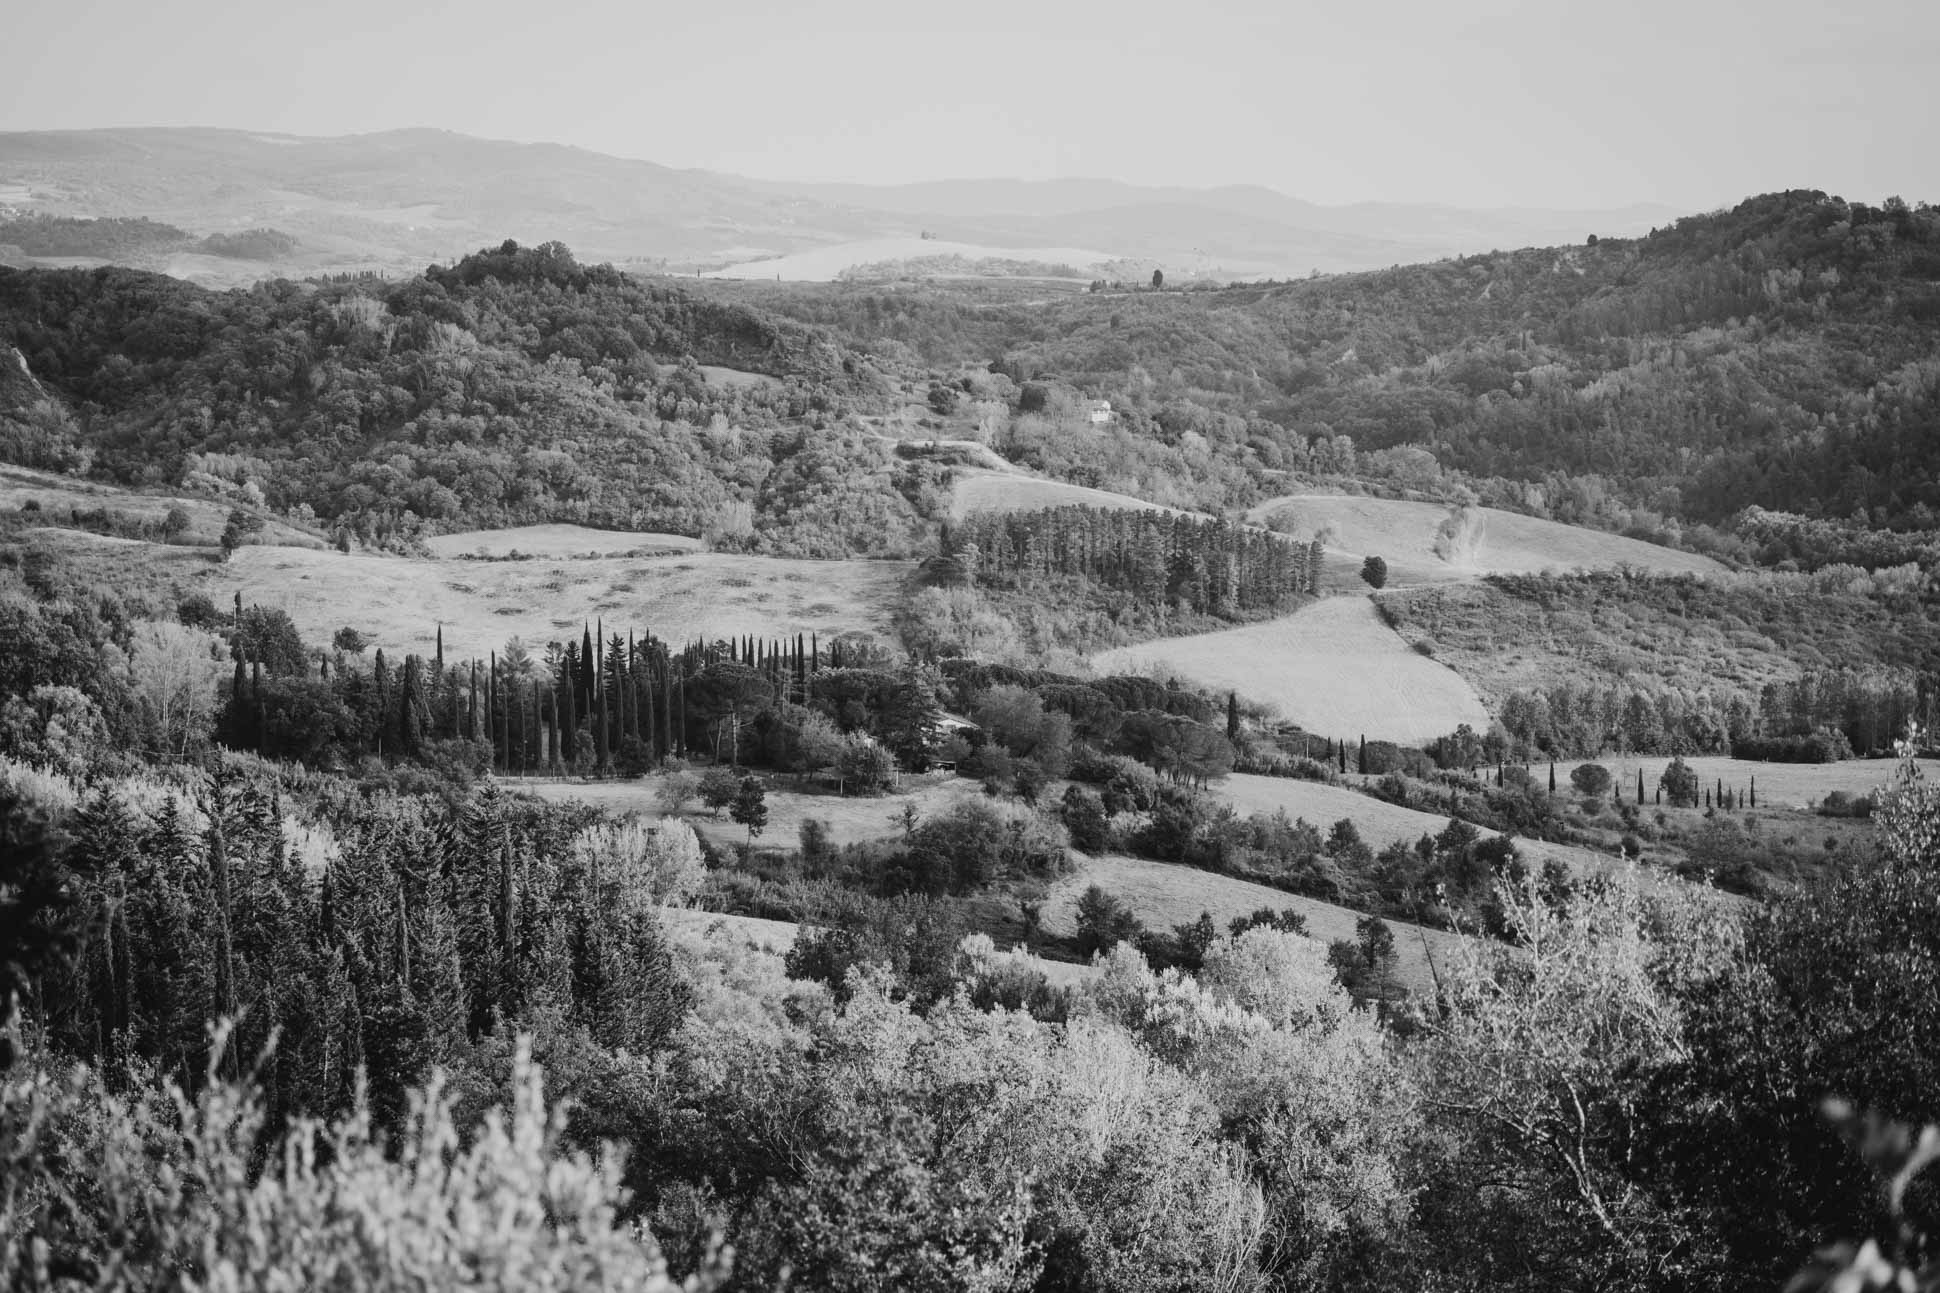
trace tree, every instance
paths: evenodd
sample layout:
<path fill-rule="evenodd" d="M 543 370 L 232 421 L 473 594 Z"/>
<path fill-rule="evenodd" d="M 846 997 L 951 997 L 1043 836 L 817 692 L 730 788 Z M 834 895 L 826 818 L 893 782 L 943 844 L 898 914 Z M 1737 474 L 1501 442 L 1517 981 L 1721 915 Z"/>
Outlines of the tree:
<path fill-rule="evenodd" d="M 730 806 L 731 820 L 746 827 L 748 834 L 748 847 L 752 847 L 752 841 L 764 831 L 768 818 L 768 810 L 765 800 L 765 790 L 760 780 L 751 776 L 742 778 Z"/>
<path fill-rule="evenodd" d="M 1612 776 L 1608 769 L 1600 764 L 1585 763 L 1574 769 L 1570 775 L 1571 784 L 1586 798 L 1599 798 L 1609 791 L 1612 783 Z"/>
<path fill-rule="evenodd" d="M 162 525 L 164 539 L 172 543 L 191 528 L 191 517 L 184 507 L 177 505 L 169 508 Z"/>
<path fill-rule="evenodd" d="M 699 785 L 699 795 L 714 816 L 718 817 L 721 809 L 733 803 L 740 792 L 741 782 L 730 769 L 720 766 L 710 767 L 703 775 Z"/>
<path fill-rule="evenodd" d="M 1073 846 L 1087 853 L 1100 853 L 1106 848 L 1109 832 L 1109 821 L 1099 796 L 1081 786 L 1074 784 L 1066 788 L 1061 801 L 1061 815 L 1069 834 Z"/>
<path fill-rule="evenodd" d="M 128 689 L 139 710 L 143 747 L 161 759 L 186 759 L 205 743 L 213 726 L 217 705 L 217 688 L 226 672 L 220 641 L 208 633 L 177 624 L 149 621 L 137 627 L 127 662 Z"/>
<path fill-rule="evenodd" d="M 219 541 L 223 559 L 228 561 L 236 548 L 248 542 L 265 528 L 261 517 L 242 509 L 232 509 Z"/>
<path fill-rule="evenodd" d="M 368 647 L 368 639 L 362 632 L 352 627 L 347 626 L 337 629 L 333 637 L 333 645 L 335 649 L 352 655 L 361 653 Z"/>
<path fill-rule="evenodd" d="M 1162 290 L 1164 282 L 1164 275 L 1162 269 L 1155 268 L 1152 274 L 1151 281 L 1151 288 L 1155 291 Z"/>
<path fill-rule="evenodd" d="M 1384 559 L 1378 556 L 1368 556 L 1363 562 L 1361 576 L 1366 583 L 1377 590 L 1385 586 L 1388 574 L 1388 566 Z"/>
<path fill-rule="evenodd" d="M 1109 950 L 1121 942 L 1133 942 L 1142 931 L 1142 924 L 1125 903 L 1095 884 L 1088 887 L 1078 900 L 1076 916 L 1076 939 L 1080 951 L 1087 956 Z"/>
<path fill-rule="evenodd" d="M 1676 807 L 1691 807 L 1697 804 L 1700 792 L 1699 778 L 1680 755 L 1673 758 L 1659 779 L 1659 785 L 1667 799 Z"/>

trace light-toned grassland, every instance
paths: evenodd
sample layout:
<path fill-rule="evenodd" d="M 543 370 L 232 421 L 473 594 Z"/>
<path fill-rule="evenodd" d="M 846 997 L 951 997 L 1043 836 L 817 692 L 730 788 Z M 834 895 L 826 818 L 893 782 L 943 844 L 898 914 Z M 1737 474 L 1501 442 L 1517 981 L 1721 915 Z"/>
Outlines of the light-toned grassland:
<path fill-rule="evenodd" d="M 1129 496 L 1042 478 L 974 469 L 960 471 L 951 499 L 951 515 L 958 519 L 975 513 L 1029 511 L 1070 506 L 1084 506 L 1107 510 L 1144 510 L 1186 515 L 1178 509 L 1162 506 Z"/>
<path fill-rule="evenodd" d="M 1354 560 L 1377 554 L 1389 564 L 1390 582 L 1396 585 L 1472 578 L 1487 573 L 1539 573 L 1545 570 L 1607 569 L 1628 565 L 1664 573 L 1718 573 L 1725 568 L 1709 558 L 1615 535 L 1489 508 L 1477 509 L 1484 520 L 1479 542 L 1457 564 L 1445 560 L 1434 551 L 1436 532 L 1450 511 L 1449 505 L 1340 495 L 1306 495 L 1276 497 L 1249 510 L 1247 518 L 1259 523 L 1284 510 L 1292 511 L 1296 533 L 1307 536 L 1330 524 L 1337 534 L 1329 549 Z"/>
<path fill-rule="evenodd" d="M 740 635 L 768 638 L 815 632 L 826 638 L 850 629 L 889 634 L 888 616 L 911 565 L 884 561 L 805 561 L 700 552 L 677 557 L 478 562 L 246 546 L 209 575 L 209 594 L 221 606 L 238 590 L 246 603 L 286 609 L 307 641 L 326 644 L 338 627 L 354 626 L 387 650 L 428 652 L 442 623 L 447 655 L 463 658 L 497 649 L 516 635 L 531 649 L 580 632 L 582 623 L 602 618 L 609 632 L 646 631 L 671 642 Z"/>
<path fill-rule="evenodd" d="M 1413 651 L 1378 616 L 1369 598 L 1343 596 L 1325 598 L 1286 617 L 1230 630 L 1149 642 L 1102 653 L 1091 661 L 1099 673 L 1173 671 L 1198 684 L 1266 703 L 1309 731 L 1339 739 L 1369 738 L 1416 744 L 1451 733 L 1463 722 L 1484 731 L 1490 718 L 1476 691 L 1454 671 Z"/>
<path fill-rule="evenodd" d="M 714 365 L 699 365 L 700 370 L 710 384 L 731 388 L 754 389 L 778 387 L 782 385 L 780 380 L 770 375 Z"/>
<path fill-rule="evenodd" d="M 436 557 L 452 559 L 471 557 L 501 558 L 517 553 L 525 556 L 571 558 L 632 556 L 699 551 L 702 542 L 694 537 L 656 532 L 613 531 L 568 524 L 543 524 L 495 530 L 468 531 L 432 537 L 424 543 Z"/>
<path fill-rule="evenodd" d="M 47 514 L 77 508 L 83 511 L 102 509 L 160 523 L 173 507 L 181 507 L 190 517 L 190 526 L 181 539 L 182 544 L 217 544 L 234 504 L 222 500 L 167 493 L 135 491 L 11 465 L 0 465 L 0 508 L 15 509 L 34 499 Z M 321 536 L 267 516 L 264 530 L 256 538 L 256 542 L 321 549 L 327 545 Z"/>
<path fill-rule="evenodd" d="M 773 956 L 785 956 L 799 935 L 802 926 L 789 922 L 687 909 L 665 908 L 662 917 L 670 926 L 698 931 L 707 939 L 731 941 Z M 1055 987 L 1076 986 L 1096 977 L 1099 972 L 1094 966 L 1055 961 L 1033 956 L 1030 963 Z"/>
<path fill-rule="evenodd" d="M 1304 818 L 1324 834 L 1342 818 L 1352 820 L 1363 839 L 1377 851 L 1396 840 L 1411 843 L 1424 835 L 1438 835 L 1449 825 L 1448 817 L 1391 804 L 1341 786 L 1284 778 L 1234 774 L 1211 786 L 1212 794 L 1247 815 L 1266 815 L 1282 809 L 1290 818 Z M 1517 837 L 1517 849 L 1534 868 L 1551 859 L 1562 861 L 1575 874 L 1600 874 L 1616 864 L 1614 860 L 1585 849 Z M 1483 838 L 1494 837 L 1499 832 L 1477 827 Z"/>
<path fill-rule="evenodd" d="M 1700 793 L 1707 789 L 1715 791 L 1721 778 L 1728 793 L 1749 792 L 1755 777 L 1759 807 L 1811 808 L 1835 790 L 1858 797 L 1888 785 L 1896 775 L 1897 761 L 1890 759 L 1851 760 L 1826 764 L 1794 764 L 1733 759 L 1725 756 L 1688 756 L 1685 761 L 1699 777 Z M 1559 791 L 1568 791 L 1571 771 L 1585 763 L 1598 763 L 1608 769 L 1627 802 L 1634 802 L 1638 772 L 1644 775 L 1646 805 L 1654 805 L 1659 779 L 1671 760 L 1666 756 L 1612 756 L 1558 763 L 1556 770 Z M 1940 779 L 1940 760 L 1920 760 L 1920 765 L 1927 780 Z M 1531 771 L 1540 778 L 1547 778 L 1546 765 L 1536 765 Z"/>
<path fill-rule="evenodd" d="M 878 797 L 844 796 L 830 792 L 793 790 L 787 776 L 771 779 L 762 774 L 769 787 L 766 801 L 770 817 L 760 842 L 787 848 L 795 847 L 802 822 L 812 817 L 827 824 L 832 842 L 841 845 L 898 835 L 905 807 L 913 807 L 920 820 L 940 814 L 959 801 L 982 797 L 981 787 L 971 780 L 944 776 L 904 777 L 900 790 Z M 662 815 L 658 800 L 661 776 L 629 780 L 595 781 L 508 778 L 504 783 L 510 790 L 523 791 L 554 802 L 580 802 L 657 817 Z M 684 820 L 719 844 L 738 844 L 745 841 L 745 830 L 723 812 L 718 817 L 698 806 L 682 814 Z"/>
<path fill-rule="evenodd" d="M 1077 899 L 1093 883 L 1124 902 L 1148 928 L 1163 930 L 1195 921 L 1202 912 L 1209 912 L 1223 932 L 1229 921 L 1263 908 L 1297 910 L 1305 916 L 1309 935 L 1324 942 L 1354 939 L 1362 912 L 1189 867 L 1115 855 L 1084 859 L 1077 871 L 1055 884 L 1043 909 L 1044 928 L 1056 934 L 1069 934 L 1075 930 Z M 1388 920 L 1396 939 L 1397 979 L 1413 992 L 1432 992 L 1431 953 L 1438 965 L 1445 965 L 1460 942 L 1460 936 Z"/>

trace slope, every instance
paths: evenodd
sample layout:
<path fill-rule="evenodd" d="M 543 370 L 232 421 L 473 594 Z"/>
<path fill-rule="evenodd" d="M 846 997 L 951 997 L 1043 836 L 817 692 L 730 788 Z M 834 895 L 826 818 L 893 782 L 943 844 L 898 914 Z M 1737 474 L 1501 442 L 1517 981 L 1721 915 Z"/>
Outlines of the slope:
<path fill-rule="evenodd" d="M 1328 597 L 1289 616 L 1229 630 L 1156 641 L 1101 653 L 1091 661 L 1100 674 L 1172 671 L 1196 683 L 1274 706 L 1281 715 L 1307 730 L 1336 739 L 1365 737 L 1418 745 L 1451 732 L 1461 723 L 1485 730 L 1490 716 L 1476 692 L 1457 673 L 1415 652 L 1381 620 L 1368 597 Z"/>

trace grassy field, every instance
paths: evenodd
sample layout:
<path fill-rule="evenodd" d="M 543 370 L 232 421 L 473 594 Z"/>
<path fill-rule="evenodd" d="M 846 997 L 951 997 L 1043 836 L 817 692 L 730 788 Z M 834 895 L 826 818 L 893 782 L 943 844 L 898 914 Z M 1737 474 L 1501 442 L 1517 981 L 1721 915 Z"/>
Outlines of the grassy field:
<path fill-rule="evenodd" d="M 532 648 L 580 631 L 581 623 L 602 617 L 611 631 L 646 630 L 675 643 L 702 636 L 821 634 L 825 638 L 853 629 L 887 634 L 890 611 L 910 564 L 880 561 L 804 561 L 715 553 L 640 559 L 550 559 L 513 562 L 464 562 L 248 546 L 224 566 L 212 567 L 208 592 L 221 605 L 239 590 L 244 602 L 284 608 L 309 643 L 326 644 L 338 627 L 354 626 L 388 651 L 428 651 L 442 622 L 447 654 L 462 658 L 500 648 L 515 635 Z"/>
<path fill-rule="evenodd" d="M 961 800 L 983 797 L 977 782 L 948 776 L 926 777 L 905 776 L 901 792 L 877 797 L 847 797 L 828 792 L 806 792 L 790 789 L 788 777 L 772 781 L 766 798 L 770 816 L 762 841 L 781 847 L 794 848 L 802 822 L 810 817 L 824 821 L 835 844 L 849 844 L 898 834 L 906 805 L 913 808 L 921 819 L 937 815 Z M 662 815 L 656 796 L 660 778 L 606 781 L 512 778 L 503 784 L 554 802 L 581 802 L 658 817 Z M 725 815 L 715 816 L 702 807 L 683 813 L 684 820 L 719 844 L 744 843 L 745 831 Z"/>
<path fill-rule="evenodd" d="M 1484 731 L 1490 718 L 1477 692 L 1454 671 L 1413 651 L 1381 620 L 1366 597 L 1328 597 L 1287 617 L 1219 632 L 1160 640 L 1102 653 L 1091 662 L 1100 673 L 1174 671 L 1197 683 L 1273 705 L 1285 717 L 1318 734 L 1349 739 L 1365 737 L 1417 744 L 1452 732 L 1462 722 Z"/>
<path fill-rule="evenodd" d="M 863 265 L 957 255 L 968 260 L 995 259 L 1038 262 L 1071 266 L 1081 278 L 1112 257 L 1109 253 L 1070 247 L 1005 248 L 933 239 L 894 237 L 852 241 L 798 251 L 787 255 L 747 262 L 707 273 L 705 277 L 796 282 L 827 282 L 836 280 L 844 270 Z"/>
<path fill-rule="evenodd" d="M 1708 558 L 1615 535 L 1488 508 L 1477 509 L 1484 521 L 1478 539 L 1452 564 L 1433 550 L 1437 530 L 1449 513 L 1448 505 L 1339 495 L 1290 495 L 1264 502 L 1248 512 L 1248 519 L 1261 523 L 1281 511 L 1291 511 L 1296 531 L 1306 537 L 1331 524 L 1337 535 L 1329 549 L 1352 559 L 1356 570 L 1361 557 L 1378 554 L 1388 563 L 1392 585 L 1467 579 L 1486 573 L 1538 573 L 1545 570 L 1606 569 L 1625 564 L 1661 572 L 1719 573 L 1725 568 Z"/>
<path fill-rule="evenodd" d="M 1064 936 L 1075 930 L 1077 900 L 1094 883 L 1125 902 L 1148 928 L 1164 930 L 1196 920 L 1201 912 L 1210 912 L 1223 931 L 1229 921 L 1263 907 L 1298 910 L 1306 917 L 1309 935 L 1324 942 L 1354 938 L 1361 912 L 1189 867 L 1121 856 L 1086 858 L 1075 873 L 1058 882 L 1049 895 L 1042 915 L 1045 929 Z M 1429 956 L 1444 965 L 1461 939 L 1456 935 L 1389 920 L 1397 944 L 1397 979 L 1414 992 L 1433 992 Z"/>
<path fill-rule="evenodd" d="M 138 492 L 11 465 L 0 465 L 0 509 L 17 509 L 31 500 L 39 503 L 45 514 L 75 509 L 86 511 L 104 509 L 149 521 L 162 522 L 172 507 L 181 507 L 190 517 L 190 525 L 181 538 L 182 544 L 217 544 L 234 504 L 226 501 L 165 492 Z M 266 525 L 258 541 L 280 545 L 321 549 L 327 546 L 323 537 L 264 514 Z"/>
<path fill-rule="evenodd" d="M 581 558 L 656 555 L 699 551 L 701 540 L 681 535 L 652 532 L 611 531 L 567 524 L 545 524 L 484 531 L 468 531 L 433 537 L 425 541 L 427 548 L 438 558 L 503 557 L 516 553 L 529 557 Z"/>
<path fill-rule="evenodd" d="M 793 946 L 801 927 L 790 922 L 688 909 L 664 908 L 663 919 L 672 927 L 696 931 L 711 940 L 733 940 L 749 948 L 777 957 L 784 956 Z M 1098 971 L 1093 966 L 1049 960 L 1032 955 L 1031 963 L 1054 986 L 1072 988 L 1098 976 Z"/>
<path fill-rule="evenodd" d="M 1234 774 L 1213 785 L 1212 795 L 1248 815 L 1265 815 L 1283 809 L 1290 818 L 1304 818 L 1325 834 L 1334 822 L 1344 818 L 1352 820 L 1365 841 L 1377 851 L 1396 840 L 1411 843 L 1424 835 L 1438 835 L 1449 825 L 1447 817 L 1390 804 L 1341 786 L 1284 778 Z M 1552 858 L 1564 862 L 1575 874 L 1600 873 L 1612 865 L 1611 860 L 1589 850 L 1537 840 L 1517 838 L 1516 847 L 1534 867 Z M 1483 837 L 1494 837 L 1498 832 L 1478 827 Z M 1564 776 L 1559 764 L 1559 780 Z"/>
<path fill-rule="evenodd" d="M 1890 759 L 1851 760 L 1828 764 L 1792 764 L 1743 760 L 1720 756 L 1690 756 L 1685 761 L 1699 777 L 1701 791 L 1716 788 L 1720 778 L 1728 792 L 1750 791 L 1754 777 L 1760 807 L 1811 808 L 1833 791 L 1842 791 L 1857 797 L 1886 786 L 1894 777 L 1898 763 Z M 1616 785 L 1622 788 L 1626 799 L 1634 802 L 1637 773 L 1643 772 L 1647 804 L 1654 802 L 1659 779 L 1671 760 L 1666 756 L 1606 757 L 1557 763 L 1556 768 L 1559 789 L 1567 787 L 1570 772 L 1585 763 L 1597 763 L 1610 770 Z M 1923 773 L 1929 780 L 1940 779 L 1940 760 L 1920 760 Z M 1539 777 L 1547 778 L 1546 766 L 1539 765 L 1531 770 Z"/>
<path fill-rule="evenodd" d="M 973 469 L 959 472 L 951 502 L 951 517 L 960 518 L 974 513 L 1028 511 L 1067 506 L 1085 506 L 1107 510 L 1152 510 L 1183 514 L 1179 509 L 1164 507 L 1129 496 L 1041 478 Z"/>

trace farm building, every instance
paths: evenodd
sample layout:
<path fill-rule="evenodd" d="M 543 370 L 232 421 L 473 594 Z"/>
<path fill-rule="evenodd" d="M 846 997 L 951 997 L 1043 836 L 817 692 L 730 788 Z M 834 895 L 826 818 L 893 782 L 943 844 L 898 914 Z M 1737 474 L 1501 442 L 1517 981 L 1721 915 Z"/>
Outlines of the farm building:
<path fill-rule="evenodd" d="M 1088 417 L 1091 424 L 1098 426 L 1111 424 L 1115 419 L 1115 414 L 1109 400 L 1101 399 L 1095 399 L 1089 402 Z"/>

